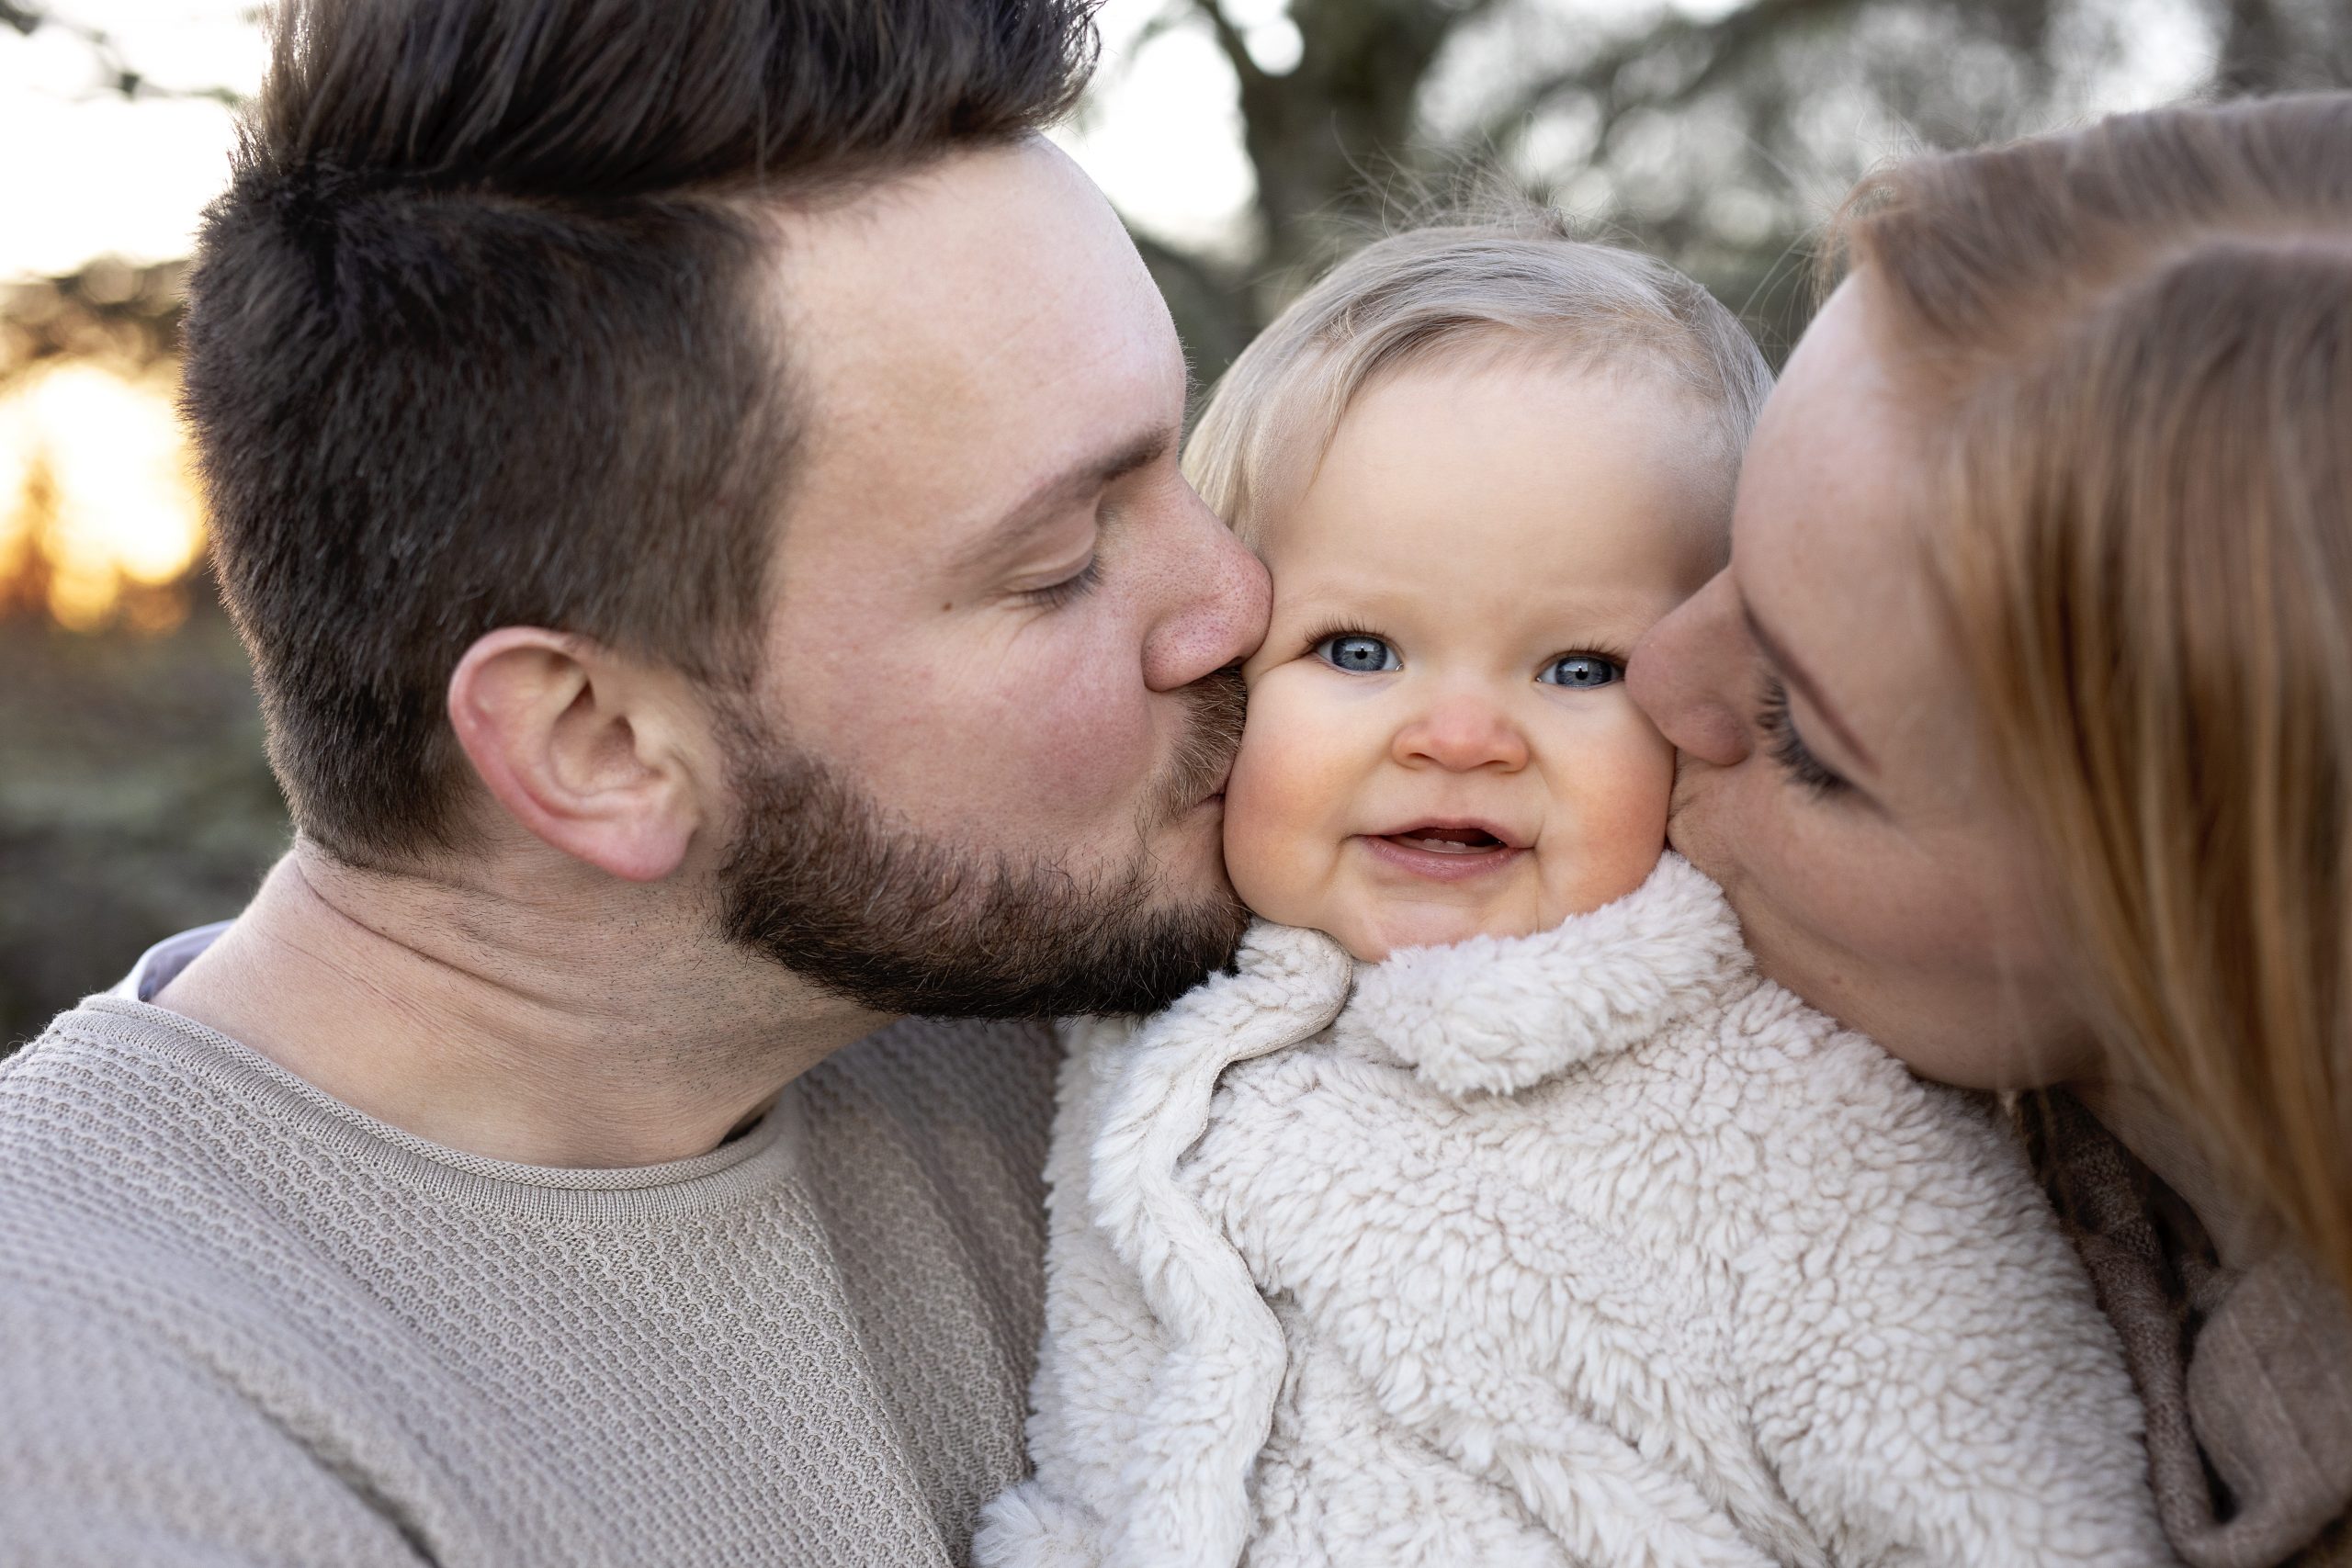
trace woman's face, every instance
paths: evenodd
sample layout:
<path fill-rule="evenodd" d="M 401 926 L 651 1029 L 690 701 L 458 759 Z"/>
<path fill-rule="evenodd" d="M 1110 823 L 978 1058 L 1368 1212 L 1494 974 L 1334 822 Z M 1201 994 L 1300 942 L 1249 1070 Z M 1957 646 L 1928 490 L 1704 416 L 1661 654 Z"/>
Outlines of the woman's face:
<path fill-rule="evenodd" d="M 1677 848 L 1724 886 L 1763 971 L 1825 1011 L 1871 1034 L 1926 1077 L 1977 1088 L 2027 1088 L 2086 1077 L 2097 1060 L 2064 1005 L 2064 964 L 2041 908 L 2031 837 L 1976 746 L 1972 695 L 1931 585 L 1919 530 L 1938 521 L 1927 506 L 1920 429 L 1892 374 L 1869 276 L 1860 274 L 1838 291 L 1808 332 L 1760 419 L 1737 487 L 1731 566 L 1650 631 L 1632 659 L 1632 694 L 1683 755 L 1669 835 Z"/>

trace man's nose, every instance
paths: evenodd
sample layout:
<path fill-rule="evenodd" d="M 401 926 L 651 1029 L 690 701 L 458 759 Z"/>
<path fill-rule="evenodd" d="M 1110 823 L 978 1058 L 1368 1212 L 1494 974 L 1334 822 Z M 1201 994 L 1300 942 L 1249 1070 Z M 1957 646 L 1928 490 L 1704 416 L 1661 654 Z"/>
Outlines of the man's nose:
<path fill-rule="evenodd" d="M 1144 670 L 1147 685 L 1157 691 L 1175 690 L 1254 654 L 1264 637 L 1271 610 L 1271 581 L 1263 564 L 1186 487 L 1184 516 L 1174 525 L 1183 530 L 1166 566 L 1170 601 L 1160 612 L 1144 643 Z"/>
<path fill-rule="evenodd" d="M 1738 705 L 1743 692 L 1754 682 L 1742 663 L 1747 640 L 1740 617 L 1736 587 L 1726 570 L 1709 581 L 1699 592 L 1656 623 L 1636 646 L 1627 664 L 1628 693 L 1663 735 L 1684 754 L 1716 766 L 1731 766 L 1745 759 L 1752 749 L 1748 728 Z"/>
<path fill-rule="evenodd" d="M 1435 693 L 1426 705 L 1397 730 L 1391 746 L 1394 761 L 1409 767 L 1434 766 L 1452 772 L 1468 773 L 1488 768 L 1514 772 L 1528 765 L 1529 753 L 1524 732 L 1500 704 L 1481 694 L 1456 689 Z"/>

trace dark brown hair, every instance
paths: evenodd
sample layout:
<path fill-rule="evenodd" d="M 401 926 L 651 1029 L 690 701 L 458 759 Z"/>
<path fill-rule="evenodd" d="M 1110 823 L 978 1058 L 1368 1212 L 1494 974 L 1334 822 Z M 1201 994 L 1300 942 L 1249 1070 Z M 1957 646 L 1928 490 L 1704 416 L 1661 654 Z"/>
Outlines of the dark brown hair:
<path fill-rule="evenodd" d="M 2352 1288 L 2352 93 L 2120 116 L 2077 132 L 1910 162 L 1867 183 L 1840 228 L 1941 439 L 1929 541 L 1996 758 L 2046 841 L 2064 925 L 2112 1050 L 2158 1086 L 2226 1171 L 2277 1209 Z"/>
<path fill-rule="evenodd" d="M 254 662 L 276 769 L 301 831 L 345 860 L 385 864 L 463 842 L 459 759 L 445 715 L 447 677 L 472 640 L 503 624 L 564 629 L 729 685 L 746 682 L 793 447 L 785 342 L 758 296 L 777 206 L 910 169 L 955 148 L 1007 141 L 1057 118 L 1083 87 L 1095 56 L 1089 0 L 296 0 L 277 18 L 273 66 L 246 125 L 231 186 L 209 212 L 191 283 L 184 397 L 208 489 L 216 571 Z"/>

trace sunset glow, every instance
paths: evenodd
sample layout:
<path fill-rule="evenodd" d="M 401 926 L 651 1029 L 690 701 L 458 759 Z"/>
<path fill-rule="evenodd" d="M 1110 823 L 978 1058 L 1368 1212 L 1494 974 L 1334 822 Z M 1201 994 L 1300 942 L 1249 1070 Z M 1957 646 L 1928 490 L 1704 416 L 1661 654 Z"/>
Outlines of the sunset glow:
<path fill-rule="evenodd" d="M 86 363 L 66 363 L 33 371 L 0 389 L 0 589 L 14 598 L 34 597 L 61 626 L 92 631 L 126 618 L 144 629 L 161 629 L 177 618 L 180 601 L 153 592 L 178 582 L 195 563 L 202 545 L 201 508 L 175 412 L 170 369 L 136 376 Z"/>

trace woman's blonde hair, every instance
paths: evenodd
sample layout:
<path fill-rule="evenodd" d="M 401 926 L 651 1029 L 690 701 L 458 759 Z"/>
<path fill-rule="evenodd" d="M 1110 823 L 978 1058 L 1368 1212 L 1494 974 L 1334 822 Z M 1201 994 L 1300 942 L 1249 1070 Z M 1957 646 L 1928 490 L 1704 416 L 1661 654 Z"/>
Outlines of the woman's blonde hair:
<path fill-rule="evenodd" d="M 1726 476 L 1733 471 L 1771 382 L 1770 368 L 1739 320 L 1698 284 L 1653 257 L 1575 238 L 1557 213 L 1512 205 L 1491 215 L 1419 227 L 1369 243 L 1333 267 L 1254 340 L 1220 379 L 1186 446 L 1184 469 L 1196 489 L 1244 540 L 1253 540 L 1267 513 L 1314 469 L 1353 398 L 1380 375 L 1467 348 L 1558 353 L 1577 364 L 1650 367 L 1670 378 L 1713 412 Z"/>
<path fill-rule="evenodd" d="M 1943 480 L 1928 536 L 1997 760 L 2045 840 L 2063 918 L 2113 1050 L 2143 1067 L 2240 1187 L 2267 1199 L 2352 1288 L 2352 94 L 2125 115 L 2073 133 L 1909 162 L 1863 183 L 1838 228 L 1899 364 L 1927 401 Z"/>

